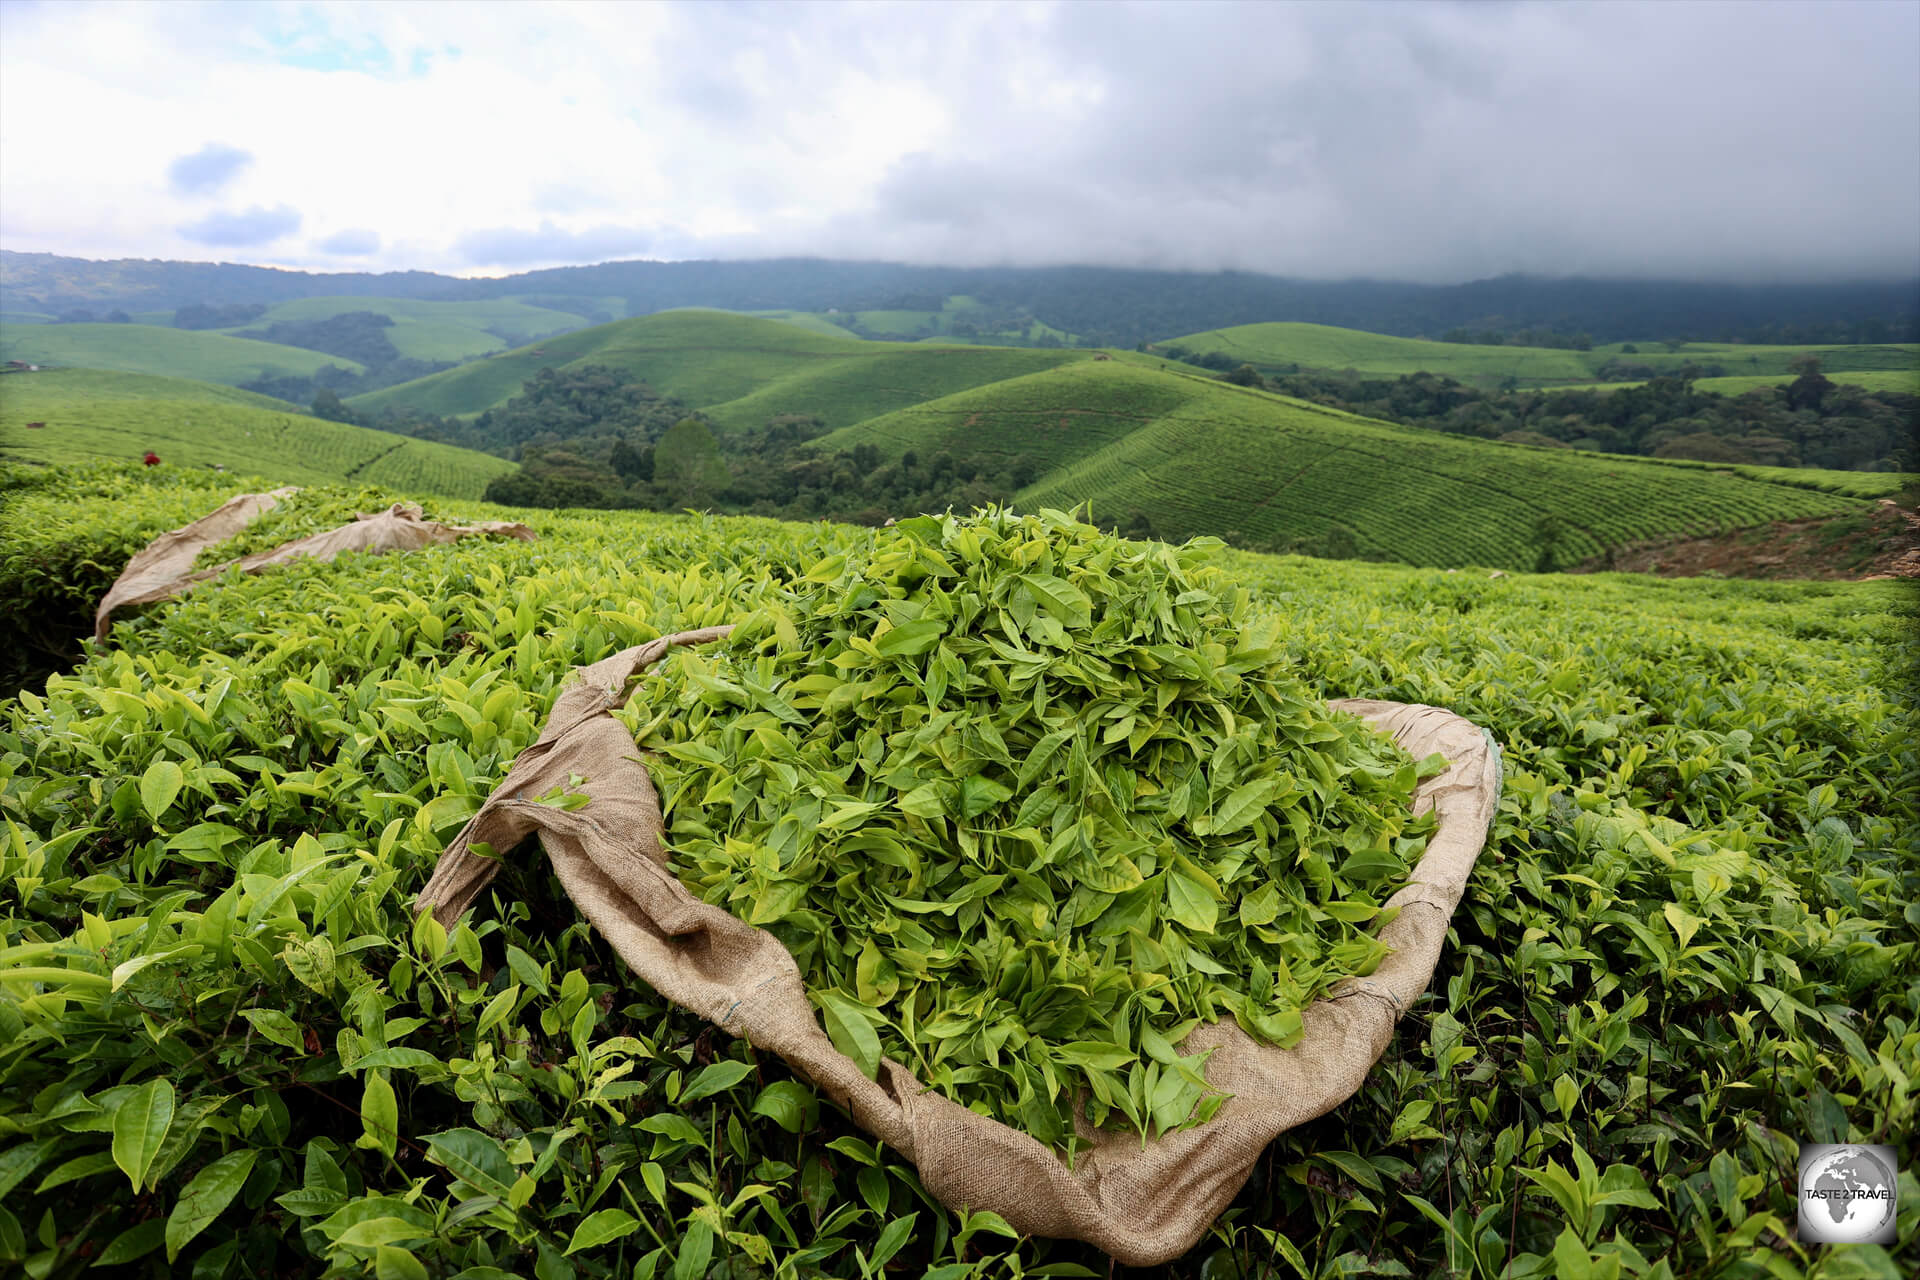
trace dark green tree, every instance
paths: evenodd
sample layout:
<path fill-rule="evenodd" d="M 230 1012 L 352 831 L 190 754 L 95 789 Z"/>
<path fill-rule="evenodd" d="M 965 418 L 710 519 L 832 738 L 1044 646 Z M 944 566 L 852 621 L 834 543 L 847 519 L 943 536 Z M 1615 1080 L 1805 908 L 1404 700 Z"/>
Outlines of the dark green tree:
<path fill-rule="evenodd" d="M 344 402 L 337 392 L 329 388 L 323 388 L 315 394 L 310 407 L 312 414 L 317 417 L 332 421 L 350 424 L 359 424 L 359 418 Z"/>
<path fill-rule="evenodd" d="M 1265 380 L 1254 366 L 1249 363 L 1242 363 L 1226 376 L 1226 381 L 1234 385 L 1245 387 L 1265 388 Z"/>
<path fill-rule="evenodd" d="M 688 416 L 667 431 L 654 450 L 654 479 L 674 508 L 707 507 L 729 482 L 729 471 L 708 424 L 697 418 Z"/>

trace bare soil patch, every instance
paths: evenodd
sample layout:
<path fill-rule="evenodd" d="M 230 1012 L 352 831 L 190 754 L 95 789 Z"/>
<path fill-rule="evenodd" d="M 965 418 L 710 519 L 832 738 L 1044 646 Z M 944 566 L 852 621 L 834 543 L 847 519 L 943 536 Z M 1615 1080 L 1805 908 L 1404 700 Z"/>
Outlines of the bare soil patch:
<path fill-rule="evenodd" d="M 1674 577 L 1720 576 L 1730 578 L 1852 580 L 1895 578 L 1920 579 L 1920 513 L 1891 499 L 1880 499 L 1870 510 L 1841 516 L 1777 522 L 1721 535 L 1634 544 L 1578 566 L 1576 573 L 1611 570 Z"/>

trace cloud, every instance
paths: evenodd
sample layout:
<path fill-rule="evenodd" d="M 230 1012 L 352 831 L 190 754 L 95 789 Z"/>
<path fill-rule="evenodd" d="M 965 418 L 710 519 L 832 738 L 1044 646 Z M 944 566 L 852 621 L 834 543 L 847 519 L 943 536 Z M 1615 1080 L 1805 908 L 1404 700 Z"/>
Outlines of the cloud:
<path fill-rule="evenodd" d="M 1920 274 L 1920 83 L 1911 76 L 1920 5 L 1780 0 L 1770 4 L 1690 3 L 1228 5 L 1025 3 L 992 5 L 358 4 L 132 6 L 74 0 L 10 10 L 0 64 L 0 241 L 10 247 L 97 256 L 194 256 L 203 194 L 153 175 L 196 138 L 252 157 L 220 190 L 226 204 L 283 200 L 321 226 L 376 229 L 368 266 L 494 271 L 620 257 L 817 255 L 961 264 L 1070 262 L 1447 281 L 1514 272 L 1740 279 Z M 313 248 L 282 236 L 226 243 L 262 264 L 298 265 Z"/>
<path fill-rule="evenodd" d="M 377 253 L 381 245 L 381 238 L 377 232 L 364 229 L 347 229 L 316 242 L 316 249 L 323 254 L 348 257 L 364 257 Z"/>
<path fill-rule="evenodd" d="M 558 262 L 587 263 L 642 256 L 654 242 L 653 234 L 634 228 L 600 226 L 577 232 L 565 230 L 546 220 L 535 230 L 506 227 L 479 230 L 463 234 L 457 243 L 458 252 L 468 266 L 495 267 L 521 267 Z"/>
<path fill-rule="evenodd" d="M 602 191 L 587 185 L 571 183 L 552 183 L 541 187 L 535 193 L 531 207 L 542 214 L 571 215 L 608 209 L 617 206 L 617 201 Z"/>
<path fill-rule="evenodd" d="M 229 183 L 251 164 L 254 158 L 251 152 L 211 141 L 196 152 L 176 158 L 168 167 L 169 184 L 175 193 L 189 196 L 214 194 Z"/>
<path fill-rule="evenodd" d="M 280 239 L 298 230 L 303 218 L 298 211 L 284 204 L 270 209 L 256 206 L 242 212 L 220 211 L 178 228 L 179 234 L 195 243 L 211 247 L 259 247 Z"/>

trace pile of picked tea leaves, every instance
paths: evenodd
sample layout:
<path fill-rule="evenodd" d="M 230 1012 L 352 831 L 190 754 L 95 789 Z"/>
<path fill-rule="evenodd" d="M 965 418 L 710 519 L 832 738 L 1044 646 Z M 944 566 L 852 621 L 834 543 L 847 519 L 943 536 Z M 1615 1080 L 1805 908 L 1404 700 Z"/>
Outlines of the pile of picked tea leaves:
<path fill-rule="evenodd" d="M 1197 1024 L 1229 1016 L 1259 1041 L 1285 1046 L 1300 1037 L 1300 1010 L 1342 978 L 1370 973 L 1383 957 L 1381 905 L 1423 850 L 1432 820 L 1411 817 L 1411 792 L 1430 772 L 1354 717 L 1330 712 L 1292 671 L 1285 622 L 1205 562 L 1210 547 L 1126 542 L 1055 511 L 1027 516 L 993 511 L 911 519 L 875 534 L 869 548 L 825 561 L 740 625 L 724 646 L 678 651 L 638 685 L 622 716 L 641 744 L 662 799 L 673 866 L 690 891 L 775 934 L 793 953 L 834 1043 L 870 1073 L 889 1055 L 947 1096 L 1071 1152 L 1076 1104 L 1091 1123 L 1157 1133 L 1209 1120 L 1225 1097 L 1206 1083 L 1204 1058 L 1174 1048 Z"/>
<path fill-rule="evenodd" d="M 195 558 L 194 569 L 208 569 L 352 523 L 359 514 L 384 511 L 393 499 L 379 488 L 344 485 L 322 485 L 302 488 L 286 496 L 232 536 L 203 549 Z"/>

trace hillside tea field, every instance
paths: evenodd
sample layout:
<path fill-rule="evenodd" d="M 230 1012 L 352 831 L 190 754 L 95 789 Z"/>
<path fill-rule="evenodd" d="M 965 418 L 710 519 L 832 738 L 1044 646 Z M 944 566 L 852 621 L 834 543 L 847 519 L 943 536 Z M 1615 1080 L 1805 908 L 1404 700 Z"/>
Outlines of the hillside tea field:
<path fill-rule="evenodd" d="M 1092 357 L 1090 352 L 865 342 L 845 334 L 816 333 L 784 321 L 687 308 L 579 330 L 475 363 L 351 398 L 355 410 L 376 414 L 387 409 L 454 415 L 475 413 L 504 403 L 541 369 L 585 364 L 608 365 L 705 411 L 723 428 L 756 429 L 775 413 L 812 413 L 834 428 L 952 392 Z"/>
<path fill-rule="evenodd" d="M 1154 530 L 1167 536 L 1217 535 L 1238 546 L 1273 548 L 1307 544 L 1344 554 L 1442 566 L 1532 567 L 1541 557 L 1540 521 L 1551 515 L 1560 525 L 1555 552 L 1569 566 L 1638 540 L 1689 532 L 1699 536 L 1780 520 L 1866 510 L 1866 503 L 1811 487 L 1852 473 L 1812 472 L 1801 482 L 1786 469 L 1670 467 L 1655 461 L 1501 444 L 1389 424 L 1192 375 L 1116 361 L 1085 361 L 936 399 L 826 435 L 823 449 L 875 446 L 890 461 L 915 450 L 922 459 L 940 451 L 992 460 L 1033 459 L 1041 474 L 1017 495 L 1023 507 L 1086 504 L 1110 518 L 1131 511 L 1151 512 Z"/>
<path fill-rule="evenodd" d="M 1728 383 L 1765 376 L 1773 383 L 1792 380 L 1795 361 L 1807 355 L 1818 356 L 1827 374 L 1872 372 L 1887 376 L 1893 389 L 1911 389 L 1920 366 L 1920 348 L 1912 344 L 1814 344 L 1790 346 L 1686 341 L 1673 350 L 1657 342 L 1607 344 L 1587 350 L 1493 346 L 1416 339 L 1308 323 L 1267 322 L 1197 333 L 1156 344 L 1154 350 L 1173 349 L 1197 354 L 1216 353 L 1257 367 L 1350 370 L 1381 376 L 1431 371 L 1479 385 L 1493 385 L 1510 377 L 1523 387 L 1577 385 L 1591 382 L 1609 362 L 1621 361 L 1673 374 L 1688 366 L 1721 368 Z"/>
<path fill-rule="evenodd" d="M 123 623 L 86 664 L 0 707 L 0 1258 L 32 1275 L 116 1274 L 626 1277 L 1108 1275 L 1108 1260 L 1081 1246 L 1013 1237 L 998 1218 L 937 1205 L 899 1152 L 878 1148 L 772 1059 L 661 1002 L 582 923 L 533 849 L 505 850 L 499 889 L 449 932 L 409 909 L 440 850 L 533 738 L 567 671 L 663 632 L 746 618 L 876 536 L 865 530 L 693 517 L 537 514 L 538 543 L 467 544 L 228 580 Z M 1178 1276 L 1902 1276 L 1920 1256 L 1913 1081 L 1920 1070 L 1915 728 L 1904 706 L 1913 598 L 1901 584 L 1764 584 L 1454 573 L 1214 552 L 1218 566 L 1286 627 L 1285 667 L 1317 696 L 1370 696 L 1445 706 L 1488 728 L 1506 749 L 1507 790 L 1433 983 L 1359 1093 L 1330 1116 L 1282 1135 L 1203 1243 L 1171 1268 Z M 132 544 L 250 484 L 210 478 L 198 493 L 138 474 L 10 478 L 9 508 L 36 492 L 60 498 L 23 529 L 8 521 L 0 589 L 68 570 L 89 538 L 106 568 Z M 1793 1240 L 1795 1144 L 1846 1139 L 1892 1143 L 1905 1169 L 1897 1245 L 1820 1253 Z"/>
<path fill-rule="evenodd" d="M 1076 1150 L 1075 1116 L 1148 1136 L 1207 1122 L 1225 1097 L 1205 1079 L 1206 1054 L 1174 1052 L 1193 1027 L 1226 1017 L 1263 1043 L 1290 1046 L 1302 1037 L 1300 1010 L 1343 978 L 1372 973 L 1387 950 L 1370 932 L 1387 918 L 1380 904 L 1419 858 L 1431 820 L 1414 821 L 1410 801 L 1422 771 L 1384 736 L 1320 704 L 1292 672 L 1280 618 L 1252 608 L 1246 591 L 1203 562 L 1211 547 L 1173 549 L 1121 541 L 1054 511 L 1024 518 L 994 511 L 978 518 L 918 517 L 814 568 L 753 612 L 714 653 L 680 650 L 637 690 L 629 715 L 654 766 L 680 877 L 706 900 L 772 932 L 793 953 L 835 1044 L 871 1078 L 883 1053 L 944 1094 L 1054 1147 Z"/>
<path fill-rule="evenodd" d="M 477 451 L 307 416 L 302 410 L 264 396 L 179 378 L 87 369 L 60 369 L 0 378 L 0 458 L 50 463 L 137 459 L 152 449 L 167 468 L 222 468 L 237 474 L 269 474 L 279 483 L 322 484 L 349 481 L 394 486 L 404 491 L 478 498 L 490 480 L 516 470 L 514 462 Z"/>
<path fill-rule="evenodd" d="M 237 386 L 276 376 L 309 375 L 330 364 L 358 373 L 364 368 L 357 362 L 298 347 L 216 333 L 160 327 L 156 325 L 104 324 L 18 325 L 0 325 L 0 360 L 15 360 L 65 368 L 83 368 L 192 379 Z"/>

